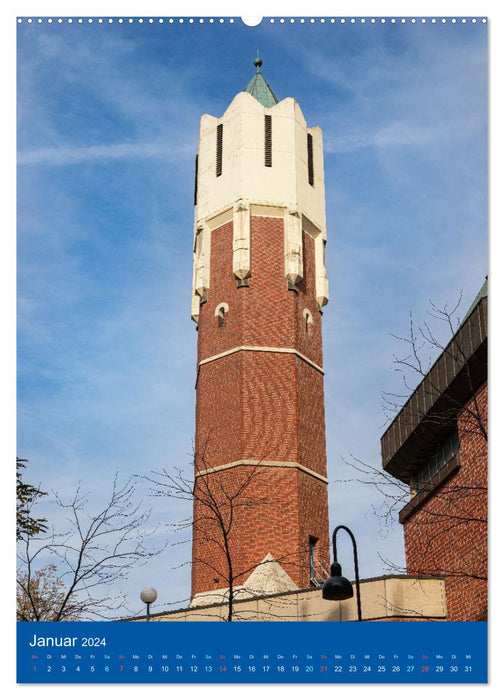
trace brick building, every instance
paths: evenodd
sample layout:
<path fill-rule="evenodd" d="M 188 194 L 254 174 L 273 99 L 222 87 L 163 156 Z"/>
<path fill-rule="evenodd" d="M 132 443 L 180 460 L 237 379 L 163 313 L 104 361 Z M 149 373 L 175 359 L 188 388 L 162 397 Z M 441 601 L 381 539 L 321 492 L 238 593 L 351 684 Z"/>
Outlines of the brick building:
<path fill-rule="evenodd" d="M 487 616 L 487 293 L 486 281 L 458 330 L 381 439 L 383 469 L 410 486 L 411 499 L 398 515 L 403 526 L 408 574 L 418 576 L 442 575 L 444 579 L 448 620 L 484 621 Z"/>
<path fill-rule="evenodd" d="M 329 301 L 324 253 L 326 234 L 322 134 L 319 127 L 308 127 L 297 101 L 290 97 L 279 102 L 260 71 L 262 60 L 255 60 L 256 72 L 245 91 L 238 93 L 220 119 L 206 114 L 201 118 L 199 148 L 196 158 L 194 259 L 192 313 L 198 332 L 198 357 L 196 393 L 195 485 L 192 568 L 192 598 L 228 588 L 231 576 L 234 587 L 242 586 L 256 568 L 267 561 L 274 592 L 311 587 L 328 571 L 329 549 L 322 344 L 322 307 Z"/>

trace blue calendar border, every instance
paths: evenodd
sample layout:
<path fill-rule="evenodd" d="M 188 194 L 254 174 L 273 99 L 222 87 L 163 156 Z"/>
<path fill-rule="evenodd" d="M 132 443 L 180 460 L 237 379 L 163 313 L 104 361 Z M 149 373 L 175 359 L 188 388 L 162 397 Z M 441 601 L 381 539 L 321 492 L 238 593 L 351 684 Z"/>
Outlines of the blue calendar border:
<path fill-rule="evenodd" d="M 182 622 L 150 623 L 140 622 L 17 622 L 17 683 L 389 683 L 487 683 L 488 628 L 486 622 L 410 622 Z M 56 639 L 66 646 L 46 646 Z"/>

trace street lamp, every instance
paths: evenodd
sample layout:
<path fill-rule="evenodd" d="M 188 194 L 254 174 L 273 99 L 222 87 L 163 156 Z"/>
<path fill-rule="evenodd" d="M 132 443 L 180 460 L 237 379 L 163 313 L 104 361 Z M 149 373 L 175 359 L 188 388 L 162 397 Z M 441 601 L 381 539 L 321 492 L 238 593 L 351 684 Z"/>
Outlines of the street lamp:
<path fill-rule="evenodd" d="M 348 527 L 341 525 L 335 528 L 332 536 L 333 552 L 333 562 L 331 565 L 331 576 L 324 584 L 322 588 L 322 598 L 329 600 L 345 600 L 353 597 L 353 589 L 349 580 L 342 576 L 342 571 L 341 566 L 337 561 L 336 538 L 337 532 L 341 529 L 345 530 L 350 536 L 352 541 L 353 546 L 355 573 L 355 578 L 357 597 L 357 604 L 358 620 L 362 621 L 359 574 L 358 570 L 357 547 L 355 537 Z"/>
<path fill-rule="evenodd" d="M 155 602 L 157 598 L 157 591 L 152 587 L 144 587 L 141 591 L 140 596 L 141 600 L 147 605 L 146 621 L 149 621 L 150 617 L 150 604 Z"/>

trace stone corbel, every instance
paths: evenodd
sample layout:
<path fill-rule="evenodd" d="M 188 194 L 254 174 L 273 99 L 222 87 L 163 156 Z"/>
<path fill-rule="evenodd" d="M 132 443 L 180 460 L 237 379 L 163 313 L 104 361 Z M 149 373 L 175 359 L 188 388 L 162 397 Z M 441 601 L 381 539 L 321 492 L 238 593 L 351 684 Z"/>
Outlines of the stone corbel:
<path fill-rule="evenodd" d="M 209 228 L 205 222 L 201 221 L 197 223 L 194 257 L 194 290 L 200 297 L 204 297 L 209 288 L 210 278 L 210 247 L 211 243 L 210 236 L 211 236 Z"/>
<path fill-rule="evenodd" d="M 191 301 L 191 318 L 197 325 L 199 321 L 199 317 L 201 298 L 197 294 L 193 293 Z"/>
<path fill-rule="evenodd" d="M 285 226 L 284 240 L 285 242 L 285 274 L 290 283 L 295 286 L 303 277 L 303 250 L 302 227 L 302 217 L 300 211 L 295 207 L 287 207 L 284 220 Z"/>
<path fill-rule="evenodd" d="M 234 203 L 233 210 L 233 273 L 238 280 L 244 280 L 250 276 L 250 205 L 247 200 L 241 199 Z"/>
<path fill-rule="evenodd" d="M 316 296 L 319 308 L 320 309 L 327 304 L 329 299 L 328 280 L 327 272 L 325 262 L 325 251 L 326 235 L 324 230 L 315 237 L 315 260 Z"/>

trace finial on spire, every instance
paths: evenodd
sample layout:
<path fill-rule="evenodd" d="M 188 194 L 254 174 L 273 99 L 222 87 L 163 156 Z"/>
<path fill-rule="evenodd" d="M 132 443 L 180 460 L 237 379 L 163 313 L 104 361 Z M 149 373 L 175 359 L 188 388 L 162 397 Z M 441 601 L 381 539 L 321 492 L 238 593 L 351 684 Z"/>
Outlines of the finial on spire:
<path fill-rule="evenodd" d="M 256 72 L 244 90 L 253 96 L 253 97 L 265 107 L 272 107 L 279 102 L 278 100 L 264 78 L 260 70 L 260 68 L 263 63 L 258 50 L 256 59 L 254 60 L 254 64 L 256 67 Z"/>

